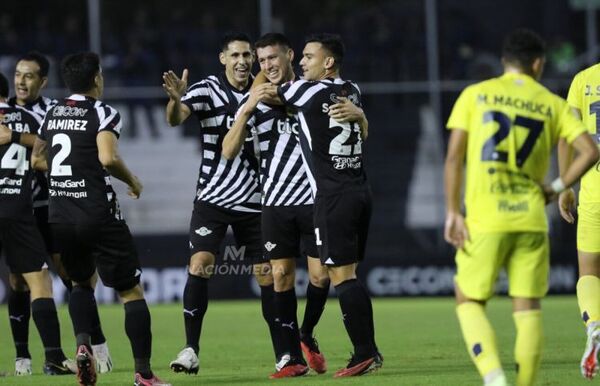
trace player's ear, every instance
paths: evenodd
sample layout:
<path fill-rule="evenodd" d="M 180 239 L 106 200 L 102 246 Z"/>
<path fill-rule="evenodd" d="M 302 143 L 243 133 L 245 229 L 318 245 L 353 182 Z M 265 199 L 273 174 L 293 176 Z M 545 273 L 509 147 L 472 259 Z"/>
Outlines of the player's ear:
<path fill-rule="evenodd" d="M 46 87 L 46 86 L 48 82 L 48 77 L 42 77 L 41 80 L 41 87 L 39 88 L 43 88 Z"/>
<path fill-rule="evenodd" d="M 219 55 L 219 59 L 221 64 L 224 65 L 226 64 L 225 58 L 226 59 L 224 51 L 223 53 L 222 51 Z"/>
<path fill-rule="evenodd" d="M 287 53 L 288 54 L 286 54 L 290 62 L 292 62 L 294 58 L 294 51 L 290 48 L 288 48 Z"/>
<path fill-rule="evenodd" d="M 326 57 L 324 65 L 325 69 L 328 70 L 333 69 L 335 65 L 335 61 L 334 57 L 331 56 L 327 56 L 329 57 Z"/>
<path fill-rule="evenodd" d="M 540 79 L 543 72 L 545 63 L 545 57 L 542 56 L 537 58 L 533 61 L 532 66 L 533 73 L 536 79 Z"/>

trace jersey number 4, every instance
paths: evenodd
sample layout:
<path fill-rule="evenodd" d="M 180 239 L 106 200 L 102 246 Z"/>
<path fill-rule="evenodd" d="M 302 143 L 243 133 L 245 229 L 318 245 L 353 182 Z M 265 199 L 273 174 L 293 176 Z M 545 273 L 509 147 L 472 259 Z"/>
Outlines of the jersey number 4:
<path fill-rule="evenodd" d="M 0 168 L 5 169 L 14 169 L 17 175 L 24 175 L 29 168 L 29 162 L 27 159 L 27 150 L 24 146 L 14 143 L 12 143 L 3 156 L 0 162 Z"/>
<path fill-rule="evenodd" d="M 493 121 L 497 123 L 499 128 L 483 145 L 481 156 L 481 161 L 487 161 L 508 162 L 508 153 L 497 149 L 498 144 L 504 140 L 509 134 L 512 129 L 517 126 L 527 129 L 529 133 L 522 145 L 517 151 L 516 158 L 516 163 L 518 167 L 522 166 L 530 154 L 538 138 L 542 132 L 544 124 L 543 121 L 533 119 L 517 115 L 512 123 L 510 119 L 506 114 L 498 111 L 489 111 L 484 114 L 483 121 L 484 124 Z"/>
<path fill-rule="evenodd" d="M 69 155 L 71 151 L 71 141 L 67 134 L 60 133 L 53 136 L 52 141 L 52 147 L 56 146 L 60 146 L 59 150 L 54 156 L 52 161 L 50 176 L 72 176 L 72 169 L 70 165 L 64 164 L 64 162 Z"/>

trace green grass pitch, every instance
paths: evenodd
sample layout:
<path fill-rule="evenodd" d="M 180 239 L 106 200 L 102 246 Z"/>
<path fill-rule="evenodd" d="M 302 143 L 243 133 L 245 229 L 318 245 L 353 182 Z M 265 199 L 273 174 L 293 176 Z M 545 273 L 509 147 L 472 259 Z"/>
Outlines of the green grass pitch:
<path fill-rule="evenodd" d="M 151 307 L 154 342 L 152 363 L 156 374 L 175 385 L 239 385 L 282 384 L 305 385 L 345 384 L 378 385 L 442 385 L 447 386 L 482 385 L 479 377 L 466 352 L 455 316 L 453 300 L 449 298 L 375 299 L 374 306 L 377 340 L 385 359 L 383 368 L 378 372 L 363 377 L 348 379 L 332 379 L 333 372 L 344 365 L 351 348 L 340 317 L 337 299 L 330 298 L 323 317 L 316 331 L 320 345 L 328 360 L 329 370 L 325 375 L 310 374 L 299 379 L 269 380 L 268 375 L 273 371 L 274 361 L 266 327 L 260 312 L 260 303 L 256 301 L 214 301 L 209 304 L 201 340 L 201 370 L 197 377 L 171 373 L 167 365 L 184 344 L 183 319 L 180 305 L 163 305 Z M 550 297 L 544 301 L 544 322 L 546 339 L 542 368 L 537 385 L 589 385 L 588 381 L 581 378 L 578 367 L 585 340 L 584 330 L 580 321 L 575 296 L 563 297 Z M 134 378 L 130 347 L 123 328 L 123 311 L 121 306 L 101 306 L 100 314 L 115 366 L 113 372 L 99 376 L 98 385 L 131 385 Z M 510 302 L 507 298 L 496 298 L 488 306 L 491 321 L 496 329 L 503 363 L 510 380 L 514 381 L 514 368 L 512 356 L 514 336 Z M 32 322 L 30 329 L 30 347 L 33 358 L 34 375 L 26 378 L 9 376 L 0 379 L 0 385 L 77 385 L 74 377 L 50 377 L 41 375 L 42 351 L 37 332 Z M 0 371 L 14 371 L 14 350 L 11 339 L 6 310 L 4 305 L 0 310 Z M 59 309 L 64 349 L 71 356 L 75 350 L 66 307 Z M 301 316 L 304 303 L 299 304 Z"/>

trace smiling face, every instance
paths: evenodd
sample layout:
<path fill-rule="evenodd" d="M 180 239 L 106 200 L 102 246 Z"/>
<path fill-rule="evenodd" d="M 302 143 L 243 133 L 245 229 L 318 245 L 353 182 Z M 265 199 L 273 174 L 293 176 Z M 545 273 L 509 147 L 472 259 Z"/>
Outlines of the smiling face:
<path fill-rule="evenodd" d="M 14 78 L 14 85 L 17 103 L 21 105 L 35 101 L 39 96 L 41 88 L 45 86 L 47 82 L 47 77 L 41 77 L 40 72 L 40 67 L 37 62 L 33 61 L 22 60 L 17 63 Z"/>
<path fill-rule="evenodd" d="M 224 51 L 220 53 L 220 61 L 225 67 L 225 72 L 228 80 L 235 88 L 242 89 L 247 85 L 252 65 L 254 60 L 254 56 L 249 43 L 244 41 L 237 41 L 237 40 L 229 43 Z"/>
<path fill-rule="evenodd" d="M 272 84 L 278 85 L 287 81 L 292 80 L 293 76 L 292 62 L 293 58 L 293 51 L 288 47 L 277 44 L 258 48 L 256 49 L 257 57 L 261 70 Z"/>

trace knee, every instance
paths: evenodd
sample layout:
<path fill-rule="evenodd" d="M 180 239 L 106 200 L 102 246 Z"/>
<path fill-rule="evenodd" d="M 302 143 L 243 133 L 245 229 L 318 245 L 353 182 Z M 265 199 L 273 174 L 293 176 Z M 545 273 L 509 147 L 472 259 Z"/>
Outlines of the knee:
<path fill-rule="evenodd" d="M 309 278 L 311 284 L 316 287 L 321 288 L 328 288 L 330 285 L 330 280 L 326 270 L 324 270 L 324 271 L 316 273 L 310 273 Z"/>
<path fill-rule="evenodd" d="M 277 269 L 277 267 L 273 267 L 273 278 L 275 291 L 280 292 L 287 291 L 295 287 L 295 272 L 292 270 L 287 270 L 280 267 L 282 269 Z"/>
<path fill-rule="evenodd" d="M 144 299 L 144 293 L 142 288 L 141 285 L 137 284 L 132 288 L 126 290 L 122 290 L 118 292 L 121 299 L 122 299 L 123 303 L 126 303 L 132 301 Z"/>
<path fill-rule="evenodd" d="M 51 279 L 47 269 L 44 269 L 40 271 L 24 274 L 24 277 L 31 292 L 31 299 L 42 298 L 49 298 L 53 296 L 52 285 L 52 279 Z"/>
<path fill-rule="evenodd" d="M 29 291 L 29 287 L 28 287 L 27 283 L 21 274 L 16 274 L 10 273 L 9 276 L 9 283 L 10 287 L 13 291 L 20 292 L 25 292 Z"/>
<path fill-rule="evenodd" d="M 198 276 L 204 278 L 210 278 L 214 267 L 215 256 L 211 254 L 206 252 L 195 253 L 190 259 L 190 262 L 188 270 L 191 275 Z"/>
<path fill-rule="evenodd" d="M 253 267 L 253 272 L 259 286 L 268 286 L 274 284 L 274 280 L 272 271 L 270 263 L 266 263 L 262 264 L 255 264 Z"/>

